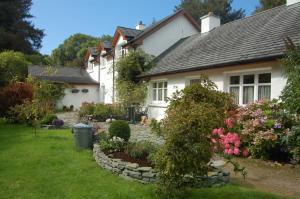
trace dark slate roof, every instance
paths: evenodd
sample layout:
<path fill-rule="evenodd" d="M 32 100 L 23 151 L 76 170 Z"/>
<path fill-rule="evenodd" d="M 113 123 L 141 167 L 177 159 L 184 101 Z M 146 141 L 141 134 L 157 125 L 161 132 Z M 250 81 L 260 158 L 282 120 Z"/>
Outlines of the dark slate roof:
<path fill-rule="evenodd" d="M 103 47 L 106 49 L 111 49 L 112 48 L 111 41 L 104 41 L 103 43 Z"/>
<path fill-rule="evenodd" d="M 191 71 L 236 64 L 241 63 L 249 63 L 260 60 L 274 59 L 282 56 L 285 51 L 285 47 L 284 38 L 290 37 L 295 44 L 300 44 L 300 3 L 289 6 L 283 5 L 254 15 L 249 17 L 225 24 L 217 28 L 206 34 L 197 34 L 179 41 L 156 58 L 156 66 L 142 76 L 147 76 L 167 74 L 187 71 Z"/>
<path fill-rule="evenodd" d="M 118 26 L 117 28 L 128 38 L 130 39 L 135 38 L 135 37 L 143 32 L 144 31 L 125 27 Z"/>
<path fill-rule="evenodd" d="M 97 84 L 99 83 L 94 80 L 93 80 L 85 70 L 78 67 L 53 67 L 50 71 L 47 67 L 41 66 L 29 66 L 28 69 L 28 74 L 32 76 L 42 80 L 46 80 L 56 82 L 60 82 L 74 84 Z"/>

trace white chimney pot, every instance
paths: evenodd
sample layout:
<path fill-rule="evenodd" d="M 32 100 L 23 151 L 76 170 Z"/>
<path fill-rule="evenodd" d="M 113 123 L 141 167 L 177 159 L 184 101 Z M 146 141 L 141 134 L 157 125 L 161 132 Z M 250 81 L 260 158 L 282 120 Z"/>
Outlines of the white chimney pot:
<path fill-rule="evenodd" d="M 287 6 L 297 3 L 299 3 L 300 1 L 300 0 L 287 0 Z"/>
<path fill-rule="evenodd" d="M 145 23 L 144 25 L 142 21 L 140 21 L 136 26 L 136 30 L 141 30 L 145 29 Z"/>
<path fill-rule="evenodd" d="M 213 29 L 220 26 L 221 22 L 220 23 L 220 18 L 212 13 L 211 11 L 209 14 L 202 17 L 201 18 L 201 31 L 202 35 L 204 33 L 210 32 Z"/>

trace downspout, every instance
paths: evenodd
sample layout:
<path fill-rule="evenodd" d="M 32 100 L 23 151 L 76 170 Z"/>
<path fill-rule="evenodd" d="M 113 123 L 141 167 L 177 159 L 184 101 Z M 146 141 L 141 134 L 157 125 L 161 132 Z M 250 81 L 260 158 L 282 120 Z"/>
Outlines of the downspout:
<path fill-rule="evenodd" d="M 114 52 L 112 56 L 113 56 L 113 69 L 112 67 L 113 71 L 113 86 L 112 93 L 113 91 L 112 96 L 112 103 L 116 102 L 115 101 L 115 57 Z"/>

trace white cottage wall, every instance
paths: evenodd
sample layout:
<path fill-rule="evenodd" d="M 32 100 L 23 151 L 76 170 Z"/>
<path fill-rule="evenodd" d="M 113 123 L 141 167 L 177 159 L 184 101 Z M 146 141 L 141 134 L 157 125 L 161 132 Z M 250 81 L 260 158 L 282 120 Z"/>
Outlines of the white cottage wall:
<path fill-rule="evenodd" d="M 206 74 L 217 86 L 219 90 L 223 91 L 228 92 L 228 79 L 230 75 L 252 74 L 265 73 L 263 72 L 271 73 L 271 98 L 273 99 L 279 97 L 286 83 L 286 79 L 282 76 L 282 69 L 278 61 L 272 61 L 268 62 L 264 62 L 251 64 L 232 66 L 224 67 L 222 68 L 210 69 L 198 71 L 182 73 L 160 76 L 151 78 L 150 82 L 147 102 L 149 118 L 154 118 L 160 120 L 164 118 L 165 112 L 167 108 L 168 104 L 167 102 L 162 102 L 158 103 L 152 101 L 151 83 L 158 81 L 168 81 L 168 97 L 171 97 L 176 90 L 182 90 L 185 86 L 189 85 L 190 80 L 199 78 L 200 74 Z"/>

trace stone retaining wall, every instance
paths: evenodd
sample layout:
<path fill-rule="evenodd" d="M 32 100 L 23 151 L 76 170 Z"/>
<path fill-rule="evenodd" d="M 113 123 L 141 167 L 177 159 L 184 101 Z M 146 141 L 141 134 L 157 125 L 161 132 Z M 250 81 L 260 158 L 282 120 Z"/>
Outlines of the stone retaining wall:
<path fill-rule="evenodd" d="M 98 165 L 105 169 L 110 171 L 124 178 L 138 181 L 144 183 L 151 183 L 156 182 L 156 177 L 157 173 L 150 167 L 140 167 L 137 163 L 133 163 L 125 162 L 120 159 L 111 158 L 104 154 L 100 149 L 99 144 L 94 144 L 93 155 Z M 230 177 L 229 173 L 225 172 L 222 169 L 216 168 L 213 172 L 208 172 L 208 175 L 203 177 L 198 177 L 196 181 L 198 182 L 194 184 L 194 187 L 216 187 L 224 185 L 229 183 L 229 177 Z M 191 180 L 187 175 L 186 180 Z"/>
<path fill-rule="evenodd" d="M 120 159 L 117 159 L 111 158 L 106 155 L 101 151 L 99 146 L 98 144 L 94 144 L 93 153 L 93 155 L 96 161 L 101 167 L 127 179 L 130 179 L 138 181 L 144 183 L 152 183 L 156 181 L 156 172 L 150 167 L 140 167 L 137 163 L 133 163 L 125 162 Z"/>

